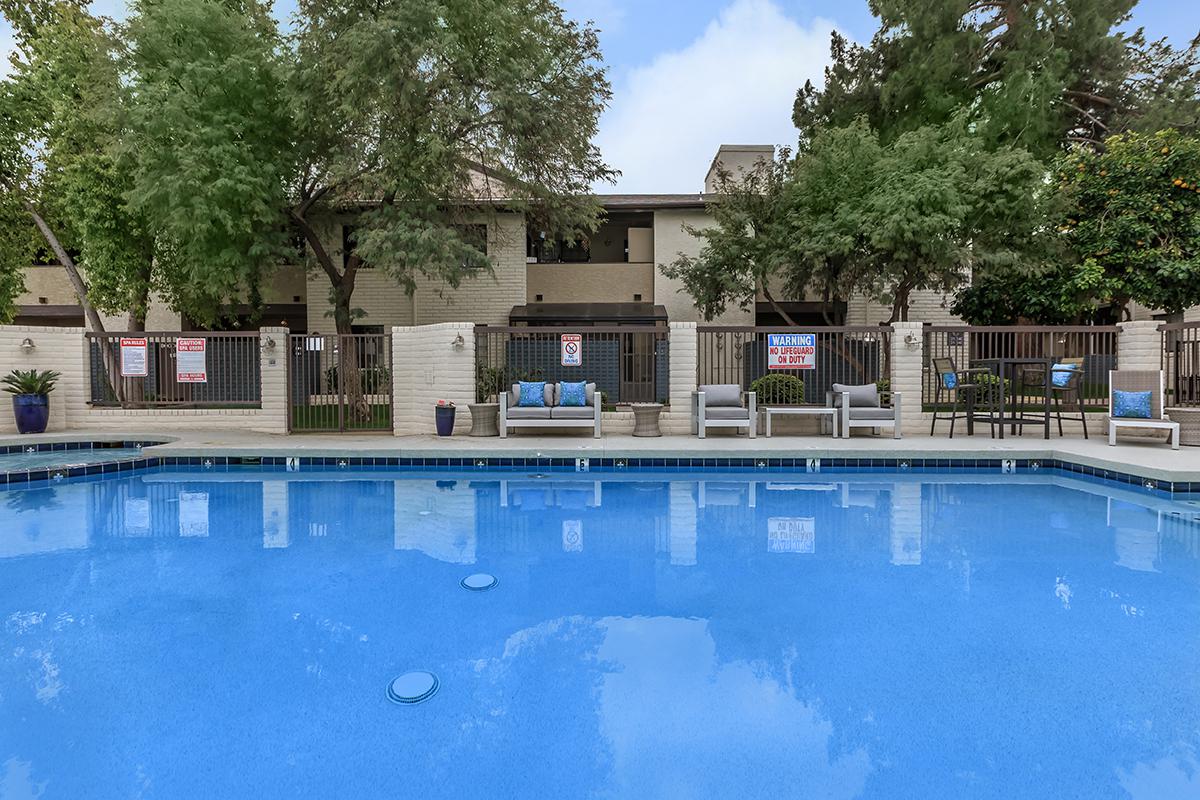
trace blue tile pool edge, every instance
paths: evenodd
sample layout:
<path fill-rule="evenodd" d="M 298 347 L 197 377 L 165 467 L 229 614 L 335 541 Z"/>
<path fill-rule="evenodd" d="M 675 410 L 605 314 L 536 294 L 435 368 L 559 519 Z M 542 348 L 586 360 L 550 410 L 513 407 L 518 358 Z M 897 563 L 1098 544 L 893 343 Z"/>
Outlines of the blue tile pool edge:
<path fill-rule="evenodd" d="M 523 471 L 533 470 L 571 473 L 641 471 L 798 472 L 819 473 L 826 469 L 843 473 L 866 472 L 926 473 L 958 472 L 980 474 L 1042 473 L 1089 477 L 1120 486 L 1131 486 L 1162 496 L 1200 493 L 1200 482 L 1173 482 L 1147 476 L 1096 467 L 1059 459 L 883 458 L 565 458 L 477 457 L 455 458 L 323 456 L 150 456 L 83 465 L 0 472 L 0 486 L 15 486 L 128 474 L 154 469 L 198 467 L 202 469 L 256 468 L 262 471 L 322 471 L 348 469 Z M 151 444 L 147 442 L 129 443 L 130 447 Z"/>

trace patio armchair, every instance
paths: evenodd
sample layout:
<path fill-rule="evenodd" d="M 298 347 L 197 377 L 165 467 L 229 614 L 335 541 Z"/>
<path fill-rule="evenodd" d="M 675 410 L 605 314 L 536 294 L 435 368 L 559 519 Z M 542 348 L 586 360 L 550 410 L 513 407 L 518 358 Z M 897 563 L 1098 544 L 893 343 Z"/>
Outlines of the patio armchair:
<path fill-rule="evenodd" d="M 704 439 L 708 428 L 732 427 L 736 429 L 745 428 L 750 439 L 756 438 L 757 415 L 756 392 L 746 392 L 744 402 L 741 387 L 737 384 L 718 384 L 716 385 L 702 385 L 693 393 L 692 414 L 692 432 Z"/>
<path fill-rule="evenodd" d="M 995 374 L 988 368 L 958 369 L 953 359 L 948 357 L 936 357 L 932 359 L 936 382 L 930 436 L 934 435 L 940 407 L 945 402 L 951 403 L 949 438 L 953 438 L 956 419 L 973 413 L 980 400 L 985 400 L 991 435 L 995 438 L 996 410 L 996 388 L 989 378 L 986 384 L 978 376 Z"/>
<path fill-rule="evenodd" d="M 1169 420 L 1165 413 L 1163 401 L 1164 395 L 1164 376 L 1162 370 L 1114 370 L 1109 372 L 1109 446 L 1116 446 L 1117 428 L 1168 430 L 1170 437 L 1172 449 L 1179 449 L 1180 424 Z M 1121 400 L 1139 400 L 1138 394 L 1142 397 L 1148 396 L 1148 407 L 1139 409 L 1148 413 L 1138 416 L 1127 413 L 1128 409 L 1119 407 Z M 1118 392 L 1126 393 L 1123 397 Z"/>
<path fill-rule="evenodd" d="M 890 392 L 880 393 L 876 384 L 849 385 L 834 383 L 828 400 L 832 406 L 841 410 L 840 421 L 843 437 L 850 437 L 850 428 L 863 427 L 875 429 L 891 427 L 895 439 L 901 439 L 901 408 L 902 394 L 898 392 Z M 890 397 L 891 406 L 883 406 L 881 400 L 885 397 Z"/>

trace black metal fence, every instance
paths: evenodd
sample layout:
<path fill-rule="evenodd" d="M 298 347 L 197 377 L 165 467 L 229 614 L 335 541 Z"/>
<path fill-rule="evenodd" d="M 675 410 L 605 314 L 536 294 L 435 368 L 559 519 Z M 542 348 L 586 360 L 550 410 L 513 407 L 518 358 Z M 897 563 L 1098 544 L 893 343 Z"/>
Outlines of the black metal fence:
<path fill-rule="evenodd" d="M 776 327 L 699 326 L 697 332 L 697 384 L 739 384 L 743 390 L 749 390 L 755 381 L 770 374 L 792 375 L 804 382 L 803 404 L 824 404 L 826 394 L 834 383 L 857 385 L 889 381 L 890 375 L 890 346 L 891 328 L 887 326 L 856 326 L 815 328 Z M 815 351 L 811 369 L 771 368 L 770 337 L 779 334 L 814 334 Z"/>
<path fill-rule="evenodd" d="M 939 376 L 932 365 L 933 358 L 951 358 L 957 369 L 995 365 L 998 360 L 1015 361 L 1074 363 L 1082 370 L 1082 397 L 1084 406 L 1095 409 L 1107 408 L 1108 372 L 1117 368 L 1119 328 L 1111 326 L 927 326 L 923 329 L 924 343 L 924 359 L 922 387 L 922 404 L 933 404 Z"/>
<path fill-rule="evenodd" d="M 190 408 L 259 407 L 261 400 L 259 332 L 88 332 L 86 336 L 89 374 L 89 401 L 93 406 L 132 408 Z M 180 361 L 180 346 L 184 350 L 184 361 Z"/>
<path fill-rule="evenodd" d="M 1159 328 L 1161 335 L 1161 365 L 1165 374 L 1166 406 L 1200 406 L 1200 322 L 1163 324 Z"/>
<path fill-rule="evenodd" d="M 519 381 L 587 381 L 596 383 L 605 404 L 640 402 L 667 402 L 669 397 L 669 344 L 667 328 L 648 326 L 597 326 L 576 328 L 552 327 L 476 326 L 475 331 L 476 399 L 482 403 Z M 578 354 L 565 353 L 571 343 L 578 347 Z"/>
<path fill-rule="evenodd" d="M 299 432 L 391 431 L 393 409 L 392 348 L 390 334 L 340 334 L 318 335 L 295 334 L 288 337 L 289 430 Z"/>

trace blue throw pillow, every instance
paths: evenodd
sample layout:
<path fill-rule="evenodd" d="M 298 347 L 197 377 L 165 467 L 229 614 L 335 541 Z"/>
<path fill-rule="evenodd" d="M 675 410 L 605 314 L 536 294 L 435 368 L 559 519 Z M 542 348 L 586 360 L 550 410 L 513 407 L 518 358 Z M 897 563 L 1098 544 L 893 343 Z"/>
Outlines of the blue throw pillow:
<path fill-rule="evenodd" d="M 1112 416 L 1122 418 L 1134 418 L 1147 419 L 1151 418 L 1151 391 L 1138 392 L 1113 390 L 1113 405 Z"/>
<path fill-rule="evenodd" d="M 956 373 L 952 372 L 942 373 L 942 378 L 943 384 L 946 389 L 954 389 L 958 384 L 958 378 Z"/>
<path fill-rule="evenodd" d="M 1059 388 L 1066 387 L 1070 381 L 1073 372 L 1079 368 L 1077 364 L 1067 364 L 1057 363 L 1052 366 L 1052 385 Z"/>
<path fill-rule="evenodd" d="M 586 388 L 586 382 L 564 382 L 560 384 L 560 395 L 559 406 L 582 407 L 587 405 Z"/>
<path fill-rule="evenodd" d="M 519 393 L 518 406 L 523 407 L 545 407 L 545 382 L 527 382 L 521 381 L 519 384 Z"/>

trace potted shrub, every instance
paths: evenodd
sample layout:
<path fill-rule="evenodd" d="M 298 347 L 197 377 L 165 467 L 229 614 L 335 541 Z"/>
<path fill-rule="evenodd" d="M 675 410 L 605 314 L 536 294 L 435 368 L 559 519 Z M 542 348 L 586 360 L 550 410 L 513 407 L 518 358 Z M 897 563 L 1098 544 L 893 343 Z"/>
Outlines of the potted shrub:
<path fill-rule="evenodd" d="M 60 373 L 53 371 L 41 371 L 31 370 L 14 370 L 2 380 L 5 390 L 13 395 L 13 408 L 16 425 L 20 434 L 45 432 L 49 417 L 49 395 L 53 390 Z"/>

